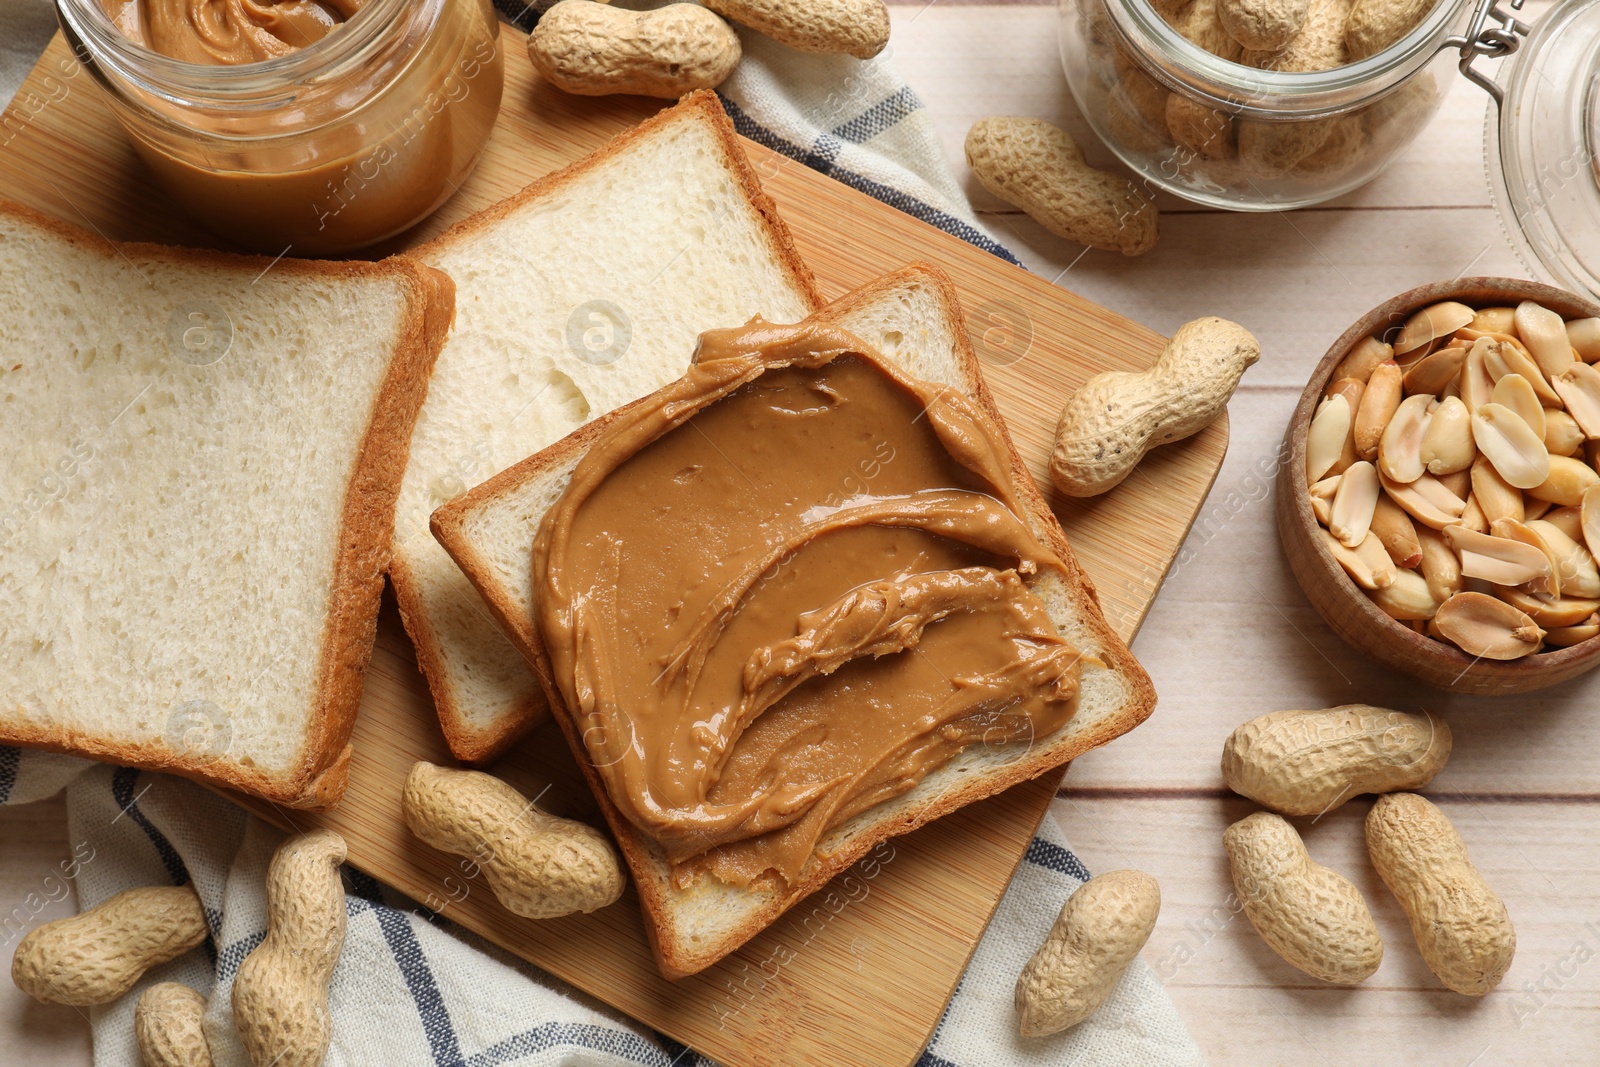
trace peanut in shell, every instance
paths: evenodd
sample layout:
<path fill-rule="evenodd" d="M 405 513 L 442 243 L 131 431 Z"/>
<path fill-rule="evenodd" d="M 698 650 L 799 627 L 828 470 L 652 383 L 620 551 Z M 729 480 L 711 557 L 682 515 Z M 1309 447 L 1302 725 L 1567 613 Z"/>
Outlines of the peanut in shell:
<path fill-rule="evenodd" d="M 1514 958 L 1516 938 L 1505 904 L 1473 866 L 1459 832 L 1433 803 L 1411 792 L 1381 796 L 1368 815 L 1365 828 L 1368 850 L 1373 866 L 1406 913 L 1425 963 L 1447 987 L 1466 996 L 1483 996 L 1499 984 Z"/>
<path fill-rule="evenodd" d="M 1277 711 L 1254 718 L 1236 728 L 1225 742 L 1221 763 L 1223 778 L 1230 789 L 1272 810 L 1290 816 L 1319 816 L 1362 794 L 1418 789 L 1430 782 L 1444 766 L 1452 748 L 1452 734 L 1443 719 L 1430 714 L 1418 715 L 1365 704 L 1350 704 L 1325 709 Z"/>

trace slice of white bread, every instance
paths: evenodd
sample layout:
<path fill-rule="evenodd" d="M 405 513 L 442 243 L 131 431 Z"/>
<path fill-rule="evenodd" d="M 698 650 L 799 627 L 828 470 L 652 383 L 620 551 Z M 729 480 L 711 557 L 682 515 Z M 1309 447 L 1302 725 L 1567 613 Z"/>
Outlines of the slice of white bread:
<path fill-rule="evenodd" d="M 22 208 L 0 204 L 0 515 L 0 740 L 181 774 L 298 807 L 329 807 L 344 791 L 353 727 L 371 648 L 408 440 L 451 315 L 453 287 L 448 277 L 412 262 L 312 263 L 110 242 Z"/>
<path fill-rule="evenodd" d="M 428 531 L 429 516 L 437 506 L 590 420 L 680 377 L 700 331 L 760 314 L 782 322 L 804 317 L 819 304 L 813 284 L 713 93 L 697 93 L 611 142 L 600 151 L 471 218 L 408 255 L 451 274 L 458 287 L 457 320 L 438 364 L 413 442 L 399 504 L 392 575 L 402 615 L 453 754 L 469 763 L 492 760 L 545 715 L 545 699 L 521 657 L 485 613 L 480 599 Z"/>
<path fill-rule="evenodd" d="M 1149 715 L 1155 700 L 1147 675 L 1103 618 L 1090 583 L 1079 570 L 1060 527 L 1010 443 L 1011 472 L 1031 528 L 1065 563 L 1065 573 L 1046 571 L 1030 581 L 1062 635 L 1083 653 L 1080 705 L 1065 727 L 1028 745 L 973 746 L 908 792 L 856 816 L 825 836 L 815 860 L 794 886 L 737 888 L 704 876 L 686 889 L 676 888 L 660 849 L 619 814 L 589 761 L 554 684 L 534 620 L 531 566 L 534 537 L 543 514 L 565 490 L 577 462 L 621 412 L 587 425 L 558 444 L 508 470 L 434 513 L 433 529 L 537 671 L 561 725 L 635 876 L 648 930 L 663 974 L 674 978 L 694 973 L 729 953 L 880 842 L 1054 767 L 1131 729 Z M 948 386 L 972 398 L 1003 427 L 961 324 L 963 320 L 947 277 L 935 268 L 918 264 L 887 276 L 819 312 L 816 318 L 843 326 L 916 377 Z"/>

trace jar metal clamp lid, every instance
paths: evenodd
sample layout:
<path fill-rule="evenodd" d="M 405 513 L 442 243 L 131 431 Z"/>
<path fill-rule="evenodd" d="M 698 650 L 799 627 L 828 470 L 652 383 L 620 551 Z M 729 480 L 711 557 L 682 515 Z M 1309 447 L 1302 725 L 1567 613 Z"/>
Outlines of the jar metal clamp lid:
<path fill-rule="evenodd" d="M 1459 67 L 1462 74 L 1489 93 L 1498 105 L 1504 93 L 1495 81 L 1474 65 L 1479 58 L 1501 58 L 1516 52 L 1532 28 L 1511 14 L 1521 10 L 1524 0 L 1509 0 L 1510 11 L 1505 10 L 1497 0 L 1480 0 L 1465 33 L 1447 38 L 1440 49 L 1458 48 L 1461 57 Z"/>

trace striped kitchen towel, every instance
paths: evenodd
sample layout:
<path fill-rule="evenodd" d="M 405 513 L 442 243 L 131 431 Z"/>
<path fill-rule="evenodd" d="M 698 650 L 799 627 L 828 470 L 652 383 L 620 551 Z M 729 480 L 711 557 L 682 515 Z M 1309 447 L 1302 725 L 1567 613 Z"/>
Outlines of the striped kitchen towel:
<path fill-rule="evenodd" d="M 842 55 L 821 55 L 796 51 L 738 25 L 744 59 L 717 91 L 739 133 L 800 165 L 808 166 L 1015 264 L 1018 259 L 988 233 L 977 220 L 951 172 L 929 118 L 915 92 L 900 78 L 892 66 L 893 40 L 881 55 L 868 62 Z M 500 11 L 514 24 L 528 30 L 556 0 L 495 0 Z M 660 6 L 623 1 L 617 7 Z M 761 177 L 771 178 L 770 167 Z"/>
<path fill-rule="evenodd" d="M 714 1067 L 711 1061 L 617 1013 L 400 897 L 357 870 L 345 868 L 348 935 L 329 988 L 334 1040 L 325 1067 Z M 110 1005 L 89 1008 L 96 1067 L 138 1067 L 132 1016 L 140 990 L 156 982 L 182 981 L 207 997 L 206 1033 L 217 1067 L 251 1067 L 231 1023 L 229 992 L 239 964 L 265 935 L 264 872 L 282 834 L 221 798 L 183 779 L 0 747 L 0 803 L 27 803 L 67 789 L 68 847 L 59 869 L 42 873 L 39 890 L 0 913 L 0 941 L 10 954 L 48 901 L 61 899 L 73 882 L 83 909 L 133 886 L 194 884 L 213 932 L 203 947 L 149 972 L 132 992 Z M 1063 1034 L 1037 1040 L 1018 1038 L 1011 994 L 1020 968 L 1048 930 L 1060 905 L 1089 874 L 1066 844 L 1054 817 L 1045 819 L 917 1067 L 1023 1067 L 1070 1064 L 1158 1067 L 1204 1063 L 1154 975 L 1142 959 L 1129 968 L 1109 1001 L 1088 1022 Z"/>
<path fill-rule="evenodd" d="M 347 868 L 348 935 L 332 982 L 333 1042 L 327 1067 L 557 1067 L 699 1067 L 711 1061 L 621 1016 Z M 0 938 L 12 951 L 49 901 L 61 900 L 75 882 L 80 907 L 93 907 L 124 888 L 193 882 L 206 908 L 212 936 L 202 948 L 148 973 L 138 988 L 161 981 L 185 982 L 208 997 L 206 1031 L 219 1067 L 249 1067 L 230 1021 L 229 992 L 239 964 L 265 933 L 264 872 L 281 834 L 221 798 L 179 779 L 0 746 L 0 803 L 27 803 L 66 790 L 70 839 L 60 869 L 42 873 L 39 890 L 20 901 L 0 901 Z M 870 61 L 801 54 L 741 29 L 746 58 L 720 94 L 741 133 L 779 152 L 783 165 L 810 166 L 1014 263 L 1016 259 L 980 226 L 956 185 L 922 105 L 885 57 Z M 1089 874 L 1067 845 L 1054 818 L 1045 819 L 918 1067 L 1016 1067 L 1063 1064 L 1187 1067 L 1204 1062 L 1150 968 L 1138 960 L 1094 1018 L 1064 1035 L 1026 1040 L 1017 1037 L 1011 991 L 1023 963 L 1042 940 L 1063 901 Z M 97 1067 L 137 1067 L 131 1019 L 139 988 L 113 1004 L 89 1009 Z M 527 27 L 541 7 L 501 1 L 503 14 Z M 15 86 L 21 77 L 0 51 L 0 86 Z"/>

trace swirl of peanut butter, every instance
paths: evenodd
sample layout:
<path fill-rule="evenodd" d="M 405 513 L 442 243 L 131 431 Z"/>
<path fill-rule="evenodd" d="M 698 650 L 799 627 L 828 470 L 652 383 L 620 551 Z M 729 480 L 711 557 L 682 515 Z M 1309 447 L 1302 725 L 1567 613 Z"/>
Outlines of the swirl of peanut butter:
<path fill-rule="evenodd" d="M 660 846 L 681 881 L 704 871 L 735 885 L 773 876 L 793 885 L 829 831 L 854 815 L 906 792 L 972 745 L 1021 745 L 1059 730 L 1076 710 L 1081 654 L 1060 636 L 1028 578 L 1064 565 L 1031 529 L 1017 495 L 1002 432 L 980 408 L 949 388 L 911 378 L 842 329 L 812 325 L 773 326 L 758 320 L 741 329 L 706 333 L 687 376 L 612 418 L 573 470 L 570 483 L 540 524 L 533 558 L 540 630 L 562 698 L 616 810 Z"/>
<path fill-rule="evenodd" d="M 355 14 L 365 0 L 102 0 L 105 13 L 127 38 L 162 55 L 190 63 L 210 65 L 237 65 L 262 61 L 287 55 L 317 42 Z"/>

